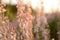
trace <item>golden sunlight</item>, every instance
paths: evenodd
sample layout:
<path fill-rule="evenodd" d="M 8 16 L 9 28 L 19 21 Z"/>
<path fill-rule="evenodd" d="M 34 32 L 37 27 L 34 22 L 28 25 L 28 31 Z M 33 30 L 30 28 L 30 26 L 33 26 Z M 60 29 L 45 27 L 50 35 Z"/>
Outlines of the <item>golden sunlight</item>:
<path fill-rule="evenodd" d="M 32 8 L 35 9 L 40 8 L 41 4 L 40 2 L 42 1 L 39 0 L 32 0 L 31 3 Z"/>
<path fill-rule="evenodd" d="M 58 0 L 43 0 L 43 1 L 44 13 L 51 13 L 53 9 L 53 12 L 56 12 L 58 8 L 58 4 L 59 4 Z M 41 7 L 41 0 L 32 0 L 31 3 L 33 9 L 38 9 L 36 8 L 40 9 Z"/>
<path fill-rule="evenodd" d="M 25 4 L 28 4 L 29 0 L 27 1 L 28 0 L 23 0 L 24 5 Z"/>
<path fill-rule="evenodd" d="M 23 0 L 23 3 L 26 4 L 30 4 L 31 6 L 34 10 L 39 9 L 41 9 L 42 6 L 41 1 L 43 1 L 43 8 L 44 6 L 43 10 L 44 8 L 44 13 L 51 13 L 53 9 L 53 12 L 56 12 L 58 10 L 60 13 L 60 0 Z M 17 4 L 17 0 L 2 0 L 3 2 L 8 3 L 11 1 L 11 4 Z"/>
<path fill-rule="evenodd" d="M 52 8 L 52 0 L 45 0 L 43 1 L 44 5 L 44 13 L 46 13 L 51 12 Z"/>
<path fill-rule="evenodd" d="M 54 12 L 58 10 L 58 4 L 59 4 L 58 0 L 52 0 L 53 4 L 52 2 L 52 7 Z"/>

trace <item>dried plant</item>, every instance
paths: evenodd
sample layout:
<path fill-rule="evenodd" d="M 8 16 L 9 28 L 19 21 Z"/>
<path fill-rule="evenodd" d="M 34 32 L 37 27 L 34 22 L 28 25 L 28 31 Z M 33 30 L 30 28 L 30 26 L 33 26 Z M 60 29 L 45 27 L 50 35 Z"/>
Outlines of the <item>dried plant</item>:
<path fill-rule="evenodd" d="M 17 8 L 17 12 L 18 10 L 17 14 L 17 18 L 19 25 L 20 30 L 19 28 L 20 37 L 18 37 L 18 40 L 34 40 L 33 34 L 32 31 L 33 26 L 32 23 L 33 18 L 31 14 L 32 13 L 30 5 L 24 5 L 23 3 L 19 3 L 22 1 L 18 1 Z"/>

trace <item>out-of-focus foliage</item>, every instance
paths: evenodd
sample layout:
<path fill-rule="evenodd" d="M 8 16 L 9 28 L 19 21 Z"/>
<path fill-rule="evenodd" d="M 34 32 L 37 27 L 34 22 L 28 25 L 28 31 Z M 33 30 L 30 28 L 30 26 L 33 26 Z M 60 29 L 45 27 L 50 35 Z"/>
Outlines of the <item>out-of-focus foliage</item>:
<path fill-rule="evenodd" d="M 49 21 L 50 31 L 50 40 L 53 38 L 56 40 L 58 40 L 57 29 L 57 23 L 59 19 L 58 19 L 56 15 L 55 17 L 50 23 Z"/>
<path fill-rule="evenodd" d="M 40 39 L 38 40 L 43 40 L 42 31 L 39 31 L 39 37 Z"/>
<path fill-rule="evenodd" d="M 16 5 L 7 5 L 6 8 L 7 12 L 6 13 L 6 17 L 7 15 L 10 20 L 11 22 L 12 20 L 12 18 L 13 20 L 16 15 L 17 9 L 16 10 Z"/>

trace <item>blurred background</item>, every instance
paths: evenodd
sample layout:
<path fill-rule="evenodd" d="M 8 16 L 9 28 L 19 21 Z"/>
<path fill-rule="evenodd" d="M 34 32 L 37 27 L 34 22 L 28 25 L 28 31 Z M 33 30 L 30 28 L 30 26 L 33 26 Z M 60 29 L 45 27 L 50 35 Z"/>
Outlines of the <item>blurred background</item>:
<path fill-rule="evenodd" d="M 32 0 L 34 1 L 31 0 L 31 5 L 32 11 L 32 15 L 35 16 L 37 15 L 37 11 L 40 10 L 41 14 L 44 14 L 48 24 L 46 25 L 49 25 L 49 28 L 48 28 L 50 31 L 49 30 L 50 34 L 49 32 L 50 38 L 49 40 L 60 40 L 60 0 L 44 0 L 42 3 L 41 0 Z M 12 25 L 12 22 L 16 22 L 15 19 L 16 21 L 17 9 L 17 0 L 2 0 L 0 1 L 6 4 L 6 6 L 4 7 L 6 10 L 6 11 L 4 15 L 8 17 L 8 18 Z M 41 31 L 39 34 L 41 35 L 38 35 L 42 37 Z M 24 3 L 28 4 L 26 3 L 28 0 L 27 1 L 25 0 L 26 2 Z M 16 24 L 14 23 L 13 23 L 14 25 Z M 40 40 L 42 40 L 41 38 Z M 39 7 L 39 5 L 40 5 L 40 6 Z M 41 7 L 41 5 L 42 5 L 42 6 Z M 36 20 L 36 19 L 35 18 L 35 20 Z M 45 20 L 44 19 L 44 21 L 45 21 Z M 40 22 L 40 21 L 39 20 L 39 22 Z M 34 26 L 35 26 L 35 25 L 34 24 Z"/>

